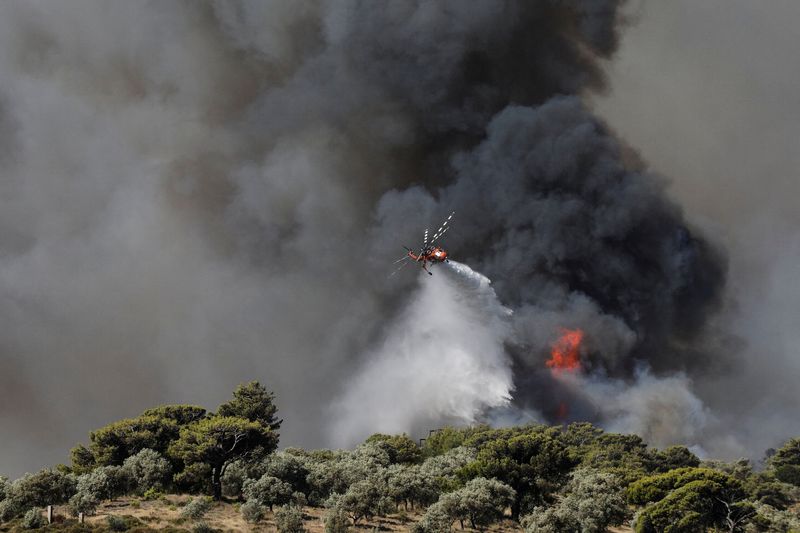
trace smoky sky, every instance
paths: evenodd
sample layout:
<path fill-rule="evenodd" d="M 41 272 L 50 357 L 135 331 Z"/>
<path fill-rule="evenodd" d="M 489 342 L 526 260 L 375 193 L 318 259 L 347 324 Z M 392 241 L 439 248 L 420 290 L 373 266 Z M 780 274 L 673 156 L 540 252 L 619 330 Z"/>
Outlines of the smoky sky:
<path fill-rule="evenodd" d="M 446 243 L 452 256 L 493 280 L 491 309 L 510 309 L 495 338 L 487 334 L 483 346 L 505 348 L 488 366 L 513 368 L 512 383 L 493 394 L 535 419 L 552 421 L 546 399 L 562 395 L 580 415 L 619 430 L 639 430 L 658 445 L 680 441 L 714 450 L 749 451 L 752 428 L 724 433 L 724 446 L 704 438 L 727 414 L 719 377 L 742 371 L 742 341 L 729 312 L 731 268 L 724 236 L 703 220 L 695 202 L 689 215 L 674 198 L 667 172 L 656 172 L 636 151 L 637 137 L 617 135 L 615 117 L 598 118 L 592 98 L 614 92 L 606 77 L 625 29 L 641 21 L 618 1 L 218 2 L 9 2 L 0 6 L 0 416 L 2 435 L 0 470 L 12 475 L 65 460 L 69 449 L 93 428 L 168 401 L 216 407 L 239 382 L 257 379 L 275 392 L 283 419 L 282 444 L 312 447 L 354 442 L 369 432 L 363 421 L 392 417 L 369 399 L 369 371 L 391 356 L 394 339 L 404 344 L 403 329 L 436 333 L 408 320 L 415 301 L 431 302 L 461 321 L 442 334 L 445 338 L 484 316 L 474 300 L 455 313 L 446 298 L 468 298 L 446 276 L 432 283 L 417 271 L 388 278 L 393 260 L 454 209 L 457 213 Z M 585 329 L 584 380 L 577 389 L 541 370 L 559 326 Z M 351 389 L 368 392 L 348 404 L 352 434 L 343 436 L 327 406 L 352 398 Z M 674 420 L 701 426 L 672 430 Z"/>

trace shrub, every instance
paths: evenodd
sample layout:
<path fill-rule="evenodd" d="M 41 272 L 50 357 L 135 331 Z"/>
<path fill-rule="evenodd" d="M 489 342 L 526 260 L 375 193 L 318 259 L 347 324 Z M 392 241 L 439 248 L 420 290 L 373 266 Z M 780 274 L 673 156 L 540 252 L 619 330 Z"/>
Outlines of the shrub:
<path fill-rule="evenodd" d="M 271 511 L 274 505 L 283 505 L 289 503 L 292 497 L 292 489 L 291 485 L 275 477 L 266 474 L 258 480 L 248 480 L 244 483 L 243 490 L 244 496 L 249 500 L 255 500 L 260 504 L 269 507 Z"/>
<path fill-rule="evenodd" d="M 215 533 L 217 530 L 213 528 L 205 522 L 199 522 L 192 529 L 193 533 Z"/>
<path fill-rule="evenodd" d="M 130 527 L 127 520 L 124 517 L 112 515 L 110 515 L 105 518 L 110 531 L 127 531 Z"/>
<path fill-rule="evenodd" d="M 244 482 L 248 479 L 248 469 L 242 461 L 238 460 L 230 463 L 227 467 L 221 479 L 223 495 L 232 498 L 240 498 Z"/>
<path fill-rule="evenodd" d="M 667 448 L 662 451 L 655 454 L 655 461 L 660 471 L 667 471 L 679 468 L 692 467 L 697 467 L 701 464 L 699 458 L 684 446 L 675 445 Z"/>
<path fill-rule="evenodd" d="M 94 493 L 81 491 L 77 493 L 70 499 L 69 504 L 70 509 L 73 515 L 78 516 L 81 512 L 85 515 L 90 515 L 95 513 L 96 509 L 99 504 L 99 500 Z"/>
<path fill-rule="evenodd" d="M 301 507 L 305 506 L 309 503 L 305 494 L 301 492 L 294 492 L 291 496 L 291 503 L 297 506 Z"/>
<path fill-rule="evenodd" d="M 439 500 L 451 518 L 460 520 L 463 529 L 463 522 L 468 519 L 473 528 L 489 525 L 503 516 L 504 510 L 514 502 L 516 495 L 514 490 L 507 485 L 495 479 L 489 479 L 478 477 L 468 482 L 463 488 L 451 493 L 444 494 Z"/>
<path fill-rule="evenodd" d="M 162 492 L 154 488 L 150 488 L 143 492 L 142 498 L 147 501 L 157 500 L 161 499 L 164 495 Z"/>
<path fill-rule="evenodd" d="M 780 481 L 797 486 L 800 486 L 800 466 L 791 464 L 786 464 L 775 467 L 775 477 Z"/>
<path fill-rule="evenodd" d="M 168 460 L 160 454 L 152 449 L 147 448 L 124 460 L 123 467 L 132 481 L 132 488 L 139 494 L 155 489 L 161 490 L 165 489 L 172 474 L 172 468 Z"/>
<path fill-rule="evenodd" d="M 752 515 L 752 506 L 740 500 L 743 495 L 734 493 L 715 481 L 707 479 L 698 479 L 676 489 L 663 499 L 645 509 L 640 515 L 635 528 L 636 533 L 671 533 L 703 531 L 713 527 L 723 526 L 727 518 L 739 519 Z"/>
<path fill-rule="evenodd" d="M 0 502 L 0 522 L 5 522 L 11 520 L 20 514 L 25 508 L 19 502 L 12 499 L 6 499 Z"/>
<path fill-rule="evenodd" d="M 24 516 L 21 524 L 24 529 L 37 529 L 46 525 L 46 519 L 42 515 L 41 509 L 34 507 L 29 510 Z"/>
<path fill-rule="evenodd" d="M 564 489 L 555 504 L 549 508 L 537 507 L 524 520 L 525 531 L 529 533 L 546 533 L 563 531 L 602 532 L 610 526 L 620 524 L 624 521 L 628 513 L 625 500 L 622 494 L 621 481 L 612 474 L 587 470 L 578 470 L 572 474 L 570 482 Z"/>
<path fill-rule="evenodd" d="M 326 513 L 324 519 L 326 533 L 348 533 L 350 530 L 349 518 L 346 512 L 339 503 L 339 497 L 337 495 L 327 500 L 326 505 L 329 509 Z"/>
<path fill-rule="evenodd" d="M 256 523 L 262 520 L 266 513 L 266 508 L 257 501 L 252 499 L 241 505 L 240 512 L 245 520 L 250 523 Z"/>
<path fill-rule="evenodd" d="M 421 519 L 412 529 L 412 533 L 450 533 L 453 518 L 446 508 L 445 502 L 437 502 L 429 507 Z"/>
<path fill-rule="evenodd" d="M 307 495 L 310 491 L 310 488 L 307 479 L 309 472 L 307 458 L 283 451 L 272 454 L 262 465 L 264 469 L 262 474 L 267 474 L 290 484 L 294 492 L 300 492 Z"/>
<path fill-rule="evenodd" d="M 349 487 L 347 491 L 339 500 L 338 505 L 349 513 L 355 525 L 362 518 L 370 518 L 375 515 L 390 511 L 393 504 L 387 495 L 387 488 L 385 482 L 376 476 L 372 476 L 369 478 L 355 483 Z"/>
<path fill-rule="evenodd" d="M 713 481 L 727 488 L 739 490 L 741 486 L 739 482 L 723 472 L 706 468 L 681 468 L 657 475 L 645 477 L 631 484 L 626 491 L 629 503 L 643 505 L 661 500 L 674 490 L 694 481 L 701 480 L 708 480 Z"/>
<path fill-rule="evenodd" d="M 294 505 L 285 505 L 278 510 L 275 514 L 276 525 L 278 533 L 302 533 L 306 531 L 303 525 L 303 513 L 302 509 Z"/>
<path fill-rule="evenodd" d="M 6 490 L 6 498 L 0 505 L 0 520 L 5 521 L 13 519 L 32 507 L 41 507 L 65 503 L 75 494 L 76 484 L 73 477 L 57 470 L 46 469 L 34 474 L 26 474 L 9 485 Z"/>
<path fill-rule="evenodd" d="M 114 466 L 100 467 L 95 469 L 89 473 L 81 475 L 77 479 L 77 493 L 91 493 L 97 500 L 110 500 L 127 493 L 132 483 L 130 476 L 122 467 Z"/>
<path fill-rule="evenodd" d="M 185 518 L 196 519 L 202 518 L 211 508 L 211 500 L 207 497 L 199 497 L 193 499 L 186 504 L 181 513 L 181 516 Z"/>

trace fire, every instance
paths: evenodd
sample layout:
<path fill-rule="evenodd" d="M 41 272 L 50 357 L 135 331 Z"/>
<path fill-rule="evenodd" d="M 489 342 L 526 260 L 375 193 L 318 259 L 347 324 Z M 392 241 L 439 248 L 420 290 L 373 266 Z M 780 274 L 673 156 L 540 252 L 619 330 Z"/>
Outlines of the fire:
<path fill-rule="evenodd" d="M 547 367 L 552 369 L 554 373 L 569 372 L 574 372 L 580 369 L 579 349 L 584 335 L 583 331 L 579 329 L 562 329 L 561 337 L 551 346 L 551 358 L 546 363 Z"/>

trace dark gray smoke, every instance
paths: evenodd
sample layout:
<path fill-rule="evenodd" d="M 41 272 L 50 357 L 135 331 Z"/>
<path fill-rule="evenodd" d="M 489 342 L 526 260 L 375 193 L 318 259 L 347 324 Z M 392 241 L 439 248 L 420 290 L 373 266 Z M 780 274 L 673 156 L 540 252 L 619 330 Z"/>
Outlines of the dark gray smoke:
<path fill-rule="evenodd" d="M 0 6 L 0 312 L 0 422 L 4 432 L 0 470 L 13 474 L 65 459 L 66 450 L 95 427 L 162 402 L 192 402 L 214 408 L 238 382 L 257 378 L 276 392 L 284 423 L 282 443 L 315 446 L 361 439 L 383 404 L 351 393 L 376 366 L 365 361 L 404 336 L 398 332 L 428 280 L 412 274 L 387 279 L 393 259 L 454 208 L 458 215 L 446 241 L 452 255 L 493 279 L 496 296 L 484 311 L 466 308 L 448 332 L 463 331 L 505 305 L 514 313 L 479 345 L 507 349 L 489 364 L 502 379 L 513 368 L 513 384 L 500 379 L 482 407 L 498 407 L 510 393 L 517 416 L 554 421 L 550 403 L 559 395 L 574 405 L 571 417 L 585 416 L 618 429 L 639 429 L 658 444 L 682 440 L 705 446 L 702 431 L 667 431 L 672 420 L 707 422 L 704 408 L 691 386 L 718 365 L 709 319 L 720 304 L 726 268 L 720 253 L 689 226 L 657 177 L 587 109 L 582 97 L 604 86 L 603 63 L 617 48 L 622 2 L 611 0 L 324 2 L 143 2 L 8 2 Z M 561 326 L 585 329 L 586 386 L 576 388 L 544 371 L 544 359 Z M 353 435 L 343 436 L 326 405 L 346 402 Z M 408 417 L 407 429 L 449 417 L 456 408 Z M 438 283 L 446 310 L 461 298 L 450 282 Z M 395 387 L 397 404 L 418 387 Z"/>

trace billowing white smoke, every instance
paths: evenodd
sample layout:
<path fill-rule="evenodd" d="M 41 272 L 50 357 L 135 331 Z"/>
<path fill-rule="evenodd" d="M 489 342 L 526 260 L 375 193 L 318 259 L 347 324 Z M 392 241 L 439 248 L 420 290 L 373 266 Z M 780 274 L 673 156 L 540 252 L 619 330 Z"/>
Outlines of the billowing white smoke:
<path fill-rule="evenodd" d="M 368 354 L 359 374 L 347 384 L 340 400 L 333 405 L 335 423 L 330 428 L 333 442 L 340 446 L 350 445 L 374 432 L 416 434 L 446 423 L 473 423 L 488 409 L 505 407 L 509 404 L 513 387 L 510 363 L 503 345 L 509 334 L 508 316 L 512 313 L 498 301 L 489 279 L 465 265 L 451 261 L 449 268 L 436 267 L 434 277 L 421 272 L 419 282 L 401 315 L 390 324 L 383 341 Z"/>
<path fill-rule="evenodd" d="M 710 420 L 710 415 L 700 399 L 692 392 L 690 380 L 683 374 L 661 377 L 653 376 L 647 369 L 640 369 L 636 374 L 634 383 L 625 383 L 619 380 L 610 380 L 590 378 L 585 382 L 584 392 L 601 410 L 606 421 L 604 425 L 608 431 L 639 434 L 650 444 L 661 448 L 674 444 L 697 445 Z"/>

